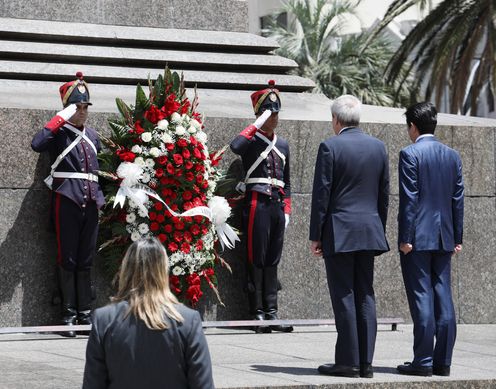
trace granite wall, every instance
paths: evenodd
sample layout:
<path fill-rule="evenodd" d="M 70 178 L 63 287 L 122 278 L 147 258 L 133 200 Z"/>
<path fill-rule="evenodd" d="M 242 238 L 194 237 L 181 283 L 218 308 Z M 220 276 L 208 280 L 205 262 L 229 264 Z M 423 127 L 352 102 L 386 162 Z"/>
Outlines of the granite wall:
<path fill-rule="evenodd" d="M 62 21 L 71 21 L 85 23 L 132 26 L 224 31 L 248 32 L 248 8 L 246 0 L 103 0 L 16 0 L 16 1 L 0 1 L 0 17 L 41 20 Z"/>
<path fill-rule="evenodd" d="M 48 194 L 42 181 L 48 170 L 47 158 L 31 151 L 30 142 L 33 135 L 55 112 L 42 110 L 24 110 L 0 108 L 0 275 L 0 326 L 39 325 L 53 323 L 59 308 L 51 306 L 54 278 L 55 237 L 48 227 Z M 496 293 L 496 262 L 493 257 L 496 250 L 495 144 L 496 128 L 440 126 L 436 133 L 442 141 L 460 151 L 463 160 L 466 191 L 464 251 L 453 258 L 453 289 L 459 323 L 496 323 L 496 305 L 493 300 Z M 332 318 L 323 262 L 310 254 L 308 239 L 309 212 L 314 163 L 319 143 L 330 134 L 328 123 L 320 121 L 281 120 L 279 133 L 290 142 L 292 159 L 293 213 L 287 233 L 280 273 L 283 289 L 280 294 L 280 313 L 283 318 Z M 246 295 L 243 290 L 244 278 L 244 252 L 242 243 L 235 250 L 222 254 L 232 267 L 233 273 L 220 268 L 220 291 L 225 307 L 216 303 L 212 294 L 201 308 L 207 320 L 242 319 L 246 314 Z M 394 250 L 377 258 L 375 272 L 375 283 L 379 316 L 410 319 L 401 278 L 398 255 Z M 392 195 L 387 233 L 390 244 L 394 249 L 396 240 L 396 217 L 398 205 L 397 170 L 398 151 L 409 143 L 404 125 L 363 123 L 364 130 L 386 142 L 390 157 Z M 211 150 L 224 145 L 241 129 L 250 122 L 246 119 L 209 118 L 207 123 L 210 133 Z M 111 291 L 110 282 L 102 277 L 101 265 L 96 261 L 95 278 L 99 292 L 97 305 L 105 304 Z M 92 113 L 89 125 L 105 130 L 107 113 Z M 229 151 L 224 161 L 225 168 L 236 158 Z"/>

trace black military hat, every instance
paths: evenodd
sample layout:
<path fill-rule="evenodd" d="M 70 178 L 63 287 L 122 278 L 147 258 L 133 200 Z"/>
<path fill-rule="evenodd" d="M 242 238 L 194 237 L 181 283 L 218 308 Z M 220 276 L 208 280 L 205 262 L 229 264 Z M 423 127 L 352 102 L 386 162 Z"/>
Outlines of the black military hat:
<path fill-rule="evenodd" d="M 76 75 L 77 79 L 66 83 L 62 85 L 59 89 L 60 94 L 64 108 L 71 104 L 83 103 L 86 104 L 91 105 L 88 84 L 84 81 L 82 72 L 77 72 Z"/>

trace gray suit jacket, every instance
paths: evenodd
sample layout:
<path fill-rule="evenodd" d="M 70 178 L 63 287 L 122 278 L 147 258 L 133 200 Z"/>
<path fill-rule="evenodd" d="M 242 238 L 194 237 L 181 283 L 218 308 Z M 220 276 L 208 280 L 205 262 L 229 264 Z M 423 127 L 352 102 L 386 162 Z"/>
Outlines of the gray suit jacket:
<path fill-rule="evenodd" d="M 203 332 L 199 313 L 182 305 L 176 306 L 185 320 L 182 324 L 170 319 L 170 328 L 166 330 L 151 330 L 140 320 L 131 315 L 124 318 L 129 306 L 126 301 L 96 309 L 93 314 L 93 325 L 87 346 L 83 389 L 135 389 L 139 388 L 154 389 L 187 389 L 207 389 L 214 388 L 210 357 L 205 337 Z"/>

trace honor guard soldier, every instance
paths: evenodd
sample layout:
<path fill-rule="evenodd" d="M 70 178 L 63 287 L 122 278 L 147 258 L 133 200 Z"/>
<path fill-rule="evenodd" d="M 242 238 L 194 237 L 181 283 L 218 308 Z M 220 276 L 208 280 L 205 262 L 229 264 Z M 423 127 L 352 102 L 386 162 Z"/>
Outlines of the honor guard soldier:
<path fill-rule="evenodd" d="M 57 261 L 59 289 L 62 295 L 62 323 L 66 325 L 91 324 L 90 319 L 92 296 L 90 272 L 96 245 L 98 229 L 98 209 L 104 205 L 104 197 L 98 182 L 96 173 L 99 168 L 97 158 L 97 154 L 100 149 L 100 143 L 97 132 L 93 129 L 85 127 L 90 99 L 88 85 L 83 79 L 82 73 L 78 71 L 76 80 L 65 83 L 59 89 L 64 109 L 56 114 L 32 140 L 32 149 L 37 152 L 48 152 L 52 162 L 50 175 L 44 181 L 51 190 L 51 216 L 55 229 L 57 241 Z M 77 336 L 74 331 L 68 331 L 61 334 L 71 337 Z"/>
<path fill-rule="evenodd" d="M 285 228 L 288 224 L 291 211 L 290 172 L 290 163 L 289 146 L 287 141 L 276 135 L 274 131 L 278 123 L 278 113 L 281 107 L 280 93 L 275 87 L 275 82 L 270 79 L 268 88 L 255 92 L 251 95 L 256 121 L 241 132 L 230 144 L 232 151 L 241 156 L 243 166 L 246 173 L 244 180 L 237 185 L 238 192 L 246 193 L 243 212 L 243 228 L 247 241 L 247 258 L 248 292 L 250 313 L 255 320 L 277 320 L 278 305 L 277 301 L 279 286 L 277 271 L 282 252 Z M 294 329 L 289 325 L 255 326 L 255 332 L 271 332 L 271 330 L 286 332 L 290 332 Z"/>

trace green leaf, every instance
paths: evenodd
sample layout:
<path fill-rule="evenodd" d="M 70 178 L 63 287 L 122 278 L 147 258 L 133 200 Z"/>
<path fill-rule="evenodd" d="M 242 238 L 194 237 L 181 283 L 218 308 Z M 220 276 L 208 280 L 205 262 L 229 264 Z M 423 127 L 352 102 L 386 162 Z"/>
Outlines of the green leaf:
<path fill-rule="evenodd" d="M 127 123 L 130 123 L 133 116 L 133 114 L 132 110 L 122 99 L 118 98 L 116 98 L 116 104 L 119 111 L 124 119 Z"/>
<path fill-rule="evenodd" d="M 135 121 L 140 120 L 142 120 L 144 112 L 150 107 L 150 102 L 143 89 L 141 85 L 137 84 L 136 95 L 136 99 L 135 106 L 134 119 Z"/>
<path fill-rule="evenodd" d="M 177 95 L 179 95 L 180 89 L 180 77 L 178 73 L 177 72 L 173 72 L 172 75 L 172 88 L 173 92 Z"/>
<path fill-rule="evenodd" d="M 164 79 L 162 75 L 159 75 L 156 81 L 155 80 L 154 89 L 155 99 L 154 103 L 159 107 L 163 107 L 165 100 L 165 88 Z"/>

